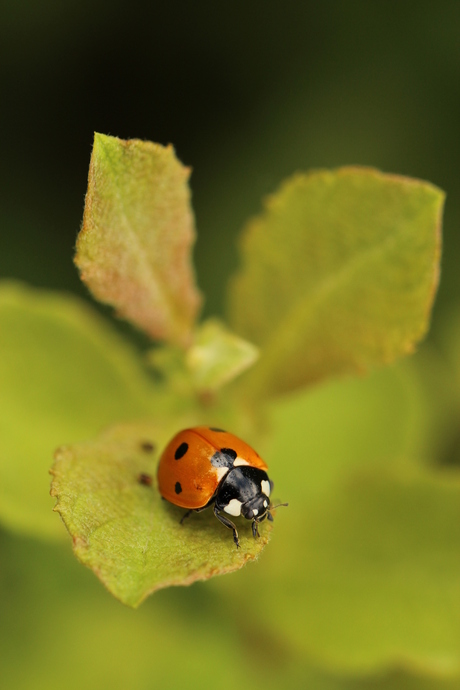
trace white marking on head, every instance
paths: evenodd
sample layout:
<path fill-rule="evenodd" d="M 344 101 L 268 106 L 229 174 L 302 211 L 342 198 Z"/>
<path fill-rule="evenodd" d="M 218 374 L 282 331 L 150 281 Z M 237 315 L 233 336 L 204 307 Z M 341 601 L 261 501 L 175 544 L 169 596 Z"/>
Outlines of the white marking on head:
<path fill-rule="evenodd" d="M 221 467 L 216 467 L 214 468 L 218 478 L 218 482 L 219 482 L 228 474 L 229 470 L 229 468 L 225 466 Z"/>
<path fill-rule="evenodd" d="M 240 501 L 236 499 L 232 499 L 229 503 L 228 505 L 223 508 L 224 512 L 225 512 L 233 516 L 239 516 L 241 513 L 241 508 L 242 504 Z"/>
<path fill-rule="evenodd" d="M 262 480 L 261 485 L 261 489 L 263 494 L 267 496 L 270 496 L 270 485 L 269 481 L 265 480 Z"/>
<path fill-rule="evenodd" d="M 249 464 L 245 459 L 238 457 L 234 460 L 233 465 L 234 467 L 243 465 L 247 465 Z"/>
<path fill-rule="evenodd" d="M 263 504 L 266 509 L 268 507 L 268 503 L 265 499 L 263 503 Z"/>
<path fill-rule="evenodd" d="M 254 516 L 257 516 L 259 511 L 257 510 L 259 509 L 253 509 L 253 511 L 252 511 Z"/>

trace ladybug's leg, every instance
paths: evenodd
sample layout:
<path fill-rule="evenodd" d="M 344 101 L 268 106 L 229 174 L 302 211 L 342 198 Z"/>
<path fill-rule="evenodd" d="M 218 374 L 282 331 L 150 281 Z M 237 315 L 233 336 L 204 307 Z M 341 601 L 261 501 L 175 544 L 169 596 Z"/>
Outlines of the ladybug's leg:
<path fill-rule="evenodd" d="M 194 512 L 194 510 L 192 509 L 188 510 L 187 510 L 182 517 L 179 524 L 183 524 L 184 520 L 189 517 L 192 512 Z"/>
<path fill-rule="evenodd" d="M 189 517 L 191 513 L 195 512 L 199 513 L 208 508 L 210 504 L 214 499 L 214 498 L 204 506 L 200 508 L 194 509 L 189 509 L 182 517 L 180 521 L 181 525 L 185 519 Z"/>
<path fill-rule="evenodd" d="M 238 549 L 240 547 L 237 530 L 235 524 L 223 515 L 219 513 L 217 508 L 215 504 L 214 509 L 214 513 L 218 520 L 225 526 L 233 531 L 233 539 Z"/>
<path fill-rule="evenodd" d="M 272 520 L 271 514 L 268 512 L 255 519 L 253 519 L 252 526 L 252 531 L 254 538 L 256 538 L 260 537 L 259 531 L 258 527 L 260 522 L 264 521 L 267 517 Z"/>
<path fill-rule="evenodd" d="M 258 526 L 259 526 L 260 522 L 263 522 L 268 516 L 268 519 L 273 521 L 273 517 L 272 517 L 270 512 L 268 510 L 267 512 L 263 514 L 257 518 L 254 518 L 252 524 L 252 531 L 254 538 L 259 537 L 260 537 Z"/>

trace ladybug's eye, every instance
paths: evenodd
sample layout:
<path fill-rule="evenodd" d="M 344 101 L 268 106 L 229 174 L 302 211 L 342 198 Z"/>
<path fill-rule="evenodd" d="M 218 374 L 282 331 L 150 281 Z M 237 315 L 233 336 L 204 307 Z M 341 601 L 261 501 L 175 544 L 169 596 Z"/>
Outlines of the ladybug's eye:
<path fill-rule="evenodd" d="M 259 520 L 263 519 L 267 512 L 268 508 L 268 499 L 263 495 L 258 495 L 252 499 L 241 506 L 241 514 L 247 519 L 255 519 Z"/>

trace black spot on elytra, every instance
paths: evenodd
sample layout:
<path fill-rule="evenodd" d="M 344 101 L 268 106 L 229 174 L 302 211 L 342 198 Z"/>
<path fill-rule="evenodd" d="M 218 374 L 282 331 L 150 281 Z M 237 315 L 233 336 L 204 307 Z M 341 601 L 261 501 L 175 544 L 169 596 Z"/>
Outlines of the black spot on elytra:
<path fill-rule="evenodd" d="M 152 442 L 148 441 L 142 441 L 140 445 L 142 451 L 146 452 L 147 453 L 151 453 L 155 450 L 155 446 Z"/>
<path fill-rule="evenodd" d="M 237 452 L 233 449 L 229 448 L 221 448 L 221 450 L 220 452 L 227 456 L 229 456 L 232 460 L 233 461 L 235 460 L 237 456 Z"/>
<path fill-rule="evenodd" d="M 210 427 L 209 426 L 209 430 L 213 431 L 214 432 L 222 433 L 226 433 L 226 431 L 220 428 Z"/>
<path fill-rule="evenodd" d="M 176 460 L 178 460 L 182 458 L 186 453 L 187 452 L 189 447 L 187 443 L 183 441 L 176 450 L 174 456 Z"/>
<path fill-rule="evenodd" d="M 238 454 L 232 449 L 224 448 L 219 451 L 217 450 L 211 458 L 211 463 L 214 467 L 219 468 L 226 467 L 230 469 L 233 468 L 233 464 Z"/>
<path fill-rule="evenodd" d="M 176 482 L 175 487 L 175 492 L 176 494 L 180 494 L 182 492 L 182 488 L 180 482 Z"/>

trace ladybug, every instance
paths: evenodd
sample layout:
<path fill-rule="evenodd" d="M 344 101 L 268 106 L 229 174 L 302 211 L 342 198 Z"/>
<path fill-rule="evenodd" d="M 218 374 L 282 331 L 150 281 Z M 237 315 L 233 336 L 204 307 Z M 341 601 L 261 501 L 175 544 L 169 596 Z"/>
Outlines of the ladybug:
<path fill-rule="evenodd" d="M 270 495 L 273 485 L 267 474 L 267 465 L 251 447 L 236 436 L 221 429 L 213 427 L 201 426 L 180 431 L 169 443 L 161 456 L 158 468 L 158 486 L 162 497 L 175 505 L 188 509 L 182 518 L 180 523 L 193 512 L 199 512 L 214 504 L 214 514 L 223 525 L 233 531 L 233 539 L 237 548 L 240 546 L 236 526 L 226 515 L 234 517 L 241 515 L 252 522 L 252 531 L 254 538 L 259 537 L 258 524 L 266 519 L 273 520 L 270 510 Z"/>

